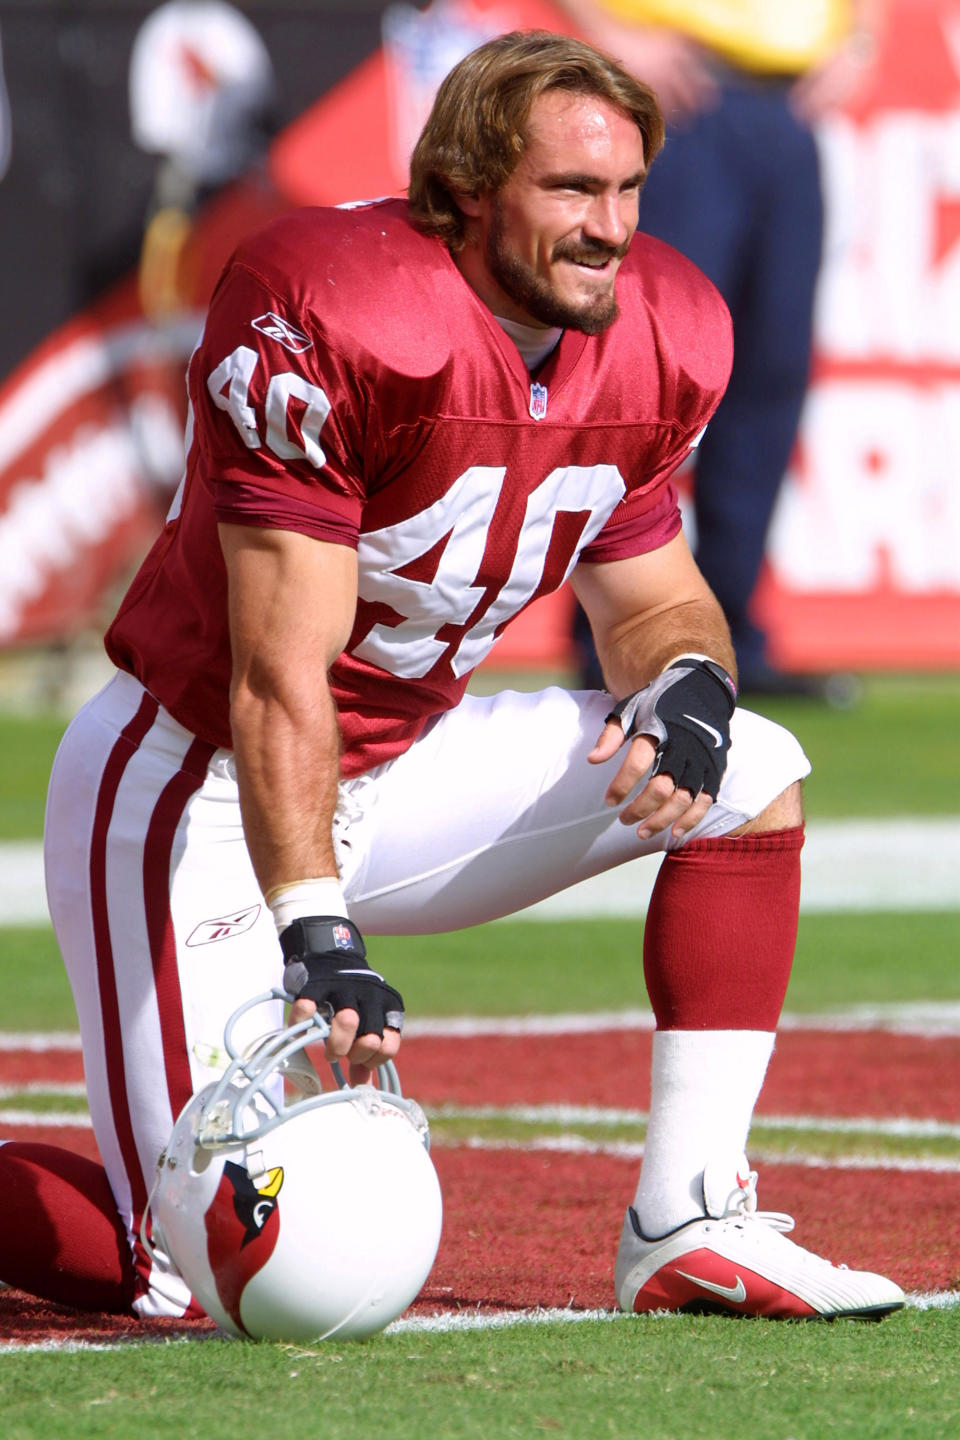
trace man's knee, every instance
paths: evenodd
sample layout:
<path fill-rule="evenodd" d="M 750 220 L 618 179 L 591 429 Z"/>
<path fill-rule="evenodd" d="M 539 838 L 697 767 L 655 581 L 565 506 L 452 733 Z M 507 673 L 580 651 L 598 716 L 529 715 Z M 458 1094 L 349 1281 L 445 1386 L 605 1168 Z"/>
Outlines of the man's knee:
<path fill-rule="evenodd" d="M 745 824 L 730 832 L 731 836 L 770 832 L 794 828 L 803 824 L 804 818 L 802 795 L 802 782 L 794 781 L 755 817 Z"/>

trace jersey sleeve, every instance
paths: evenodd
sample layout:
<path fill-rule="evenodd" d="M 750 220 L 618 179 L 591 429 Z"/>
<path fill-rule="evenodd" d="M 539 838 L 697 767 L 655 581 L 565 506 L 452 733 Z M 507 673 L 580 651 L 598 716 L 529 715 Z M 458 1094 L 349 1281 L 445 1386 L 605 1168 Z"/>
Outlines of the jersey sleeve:
<path fill-rule="evenodd" d="M 679 533 L 682 524 L 675 486 L 667 483 L 654 489 L 632 492 L 620 503 L 592 542 L 582 550 L 579 559 L 587 563 L 599 563 L 628 558 L 660 548 Z"/>
<path fill-rule="evenodd" d="M 652 477 L 649 468 L 638 487 L 630 489 L 594 539 L 581 553 L 580 559 L 588 563 L 599 563 L 628 558 L 660 548 L 674 538 L 683 527 L 676 489 L 669 477 L 690 457 L 702 438 L 707 420 L 721 399 L 722 391 L 714 395 L 704 396 L 703 404 L 695 409 L 693 420 L 684 427 L 668 429 L 662 436 L 659 447 L 650 454 Z"/>
<path fill-rule="evenodd" d="M 211 491 L 217 521 L 292 530 L 325 540 L 356 545 L 365 493 L 366 460 L 369 442 L 365 388 L 313 318 L 307 305 L 277 294 L 252 270 L 235 262 L 225 272 L 211 302 L 202 340 L 191 362 L 189 382 L 201 478 Z"/>
<path fill-rule="evenodd" d="M 725 302 L 707 277 L 677 250 L 639 231 L 622 272 L 623 296 L 622 326 L 613 328 L 611 339 L 621 347 L 614 353 L 615 377 L 628 376 L 633 394 L 651 396 L 648 412 L 635 420 L 633 455 L 623 468 L 627 492 L 596 536 L 581 552 L 579 559 L 592 564 L 628 558 L 658 549 L 674 538 L 681 530 L 681 517 L 671 476 L 692 455 L 725 392 L 733 360 L 732 324 Z M 642 369 L 645 356 L 652 360 L 654 368 Z"/>

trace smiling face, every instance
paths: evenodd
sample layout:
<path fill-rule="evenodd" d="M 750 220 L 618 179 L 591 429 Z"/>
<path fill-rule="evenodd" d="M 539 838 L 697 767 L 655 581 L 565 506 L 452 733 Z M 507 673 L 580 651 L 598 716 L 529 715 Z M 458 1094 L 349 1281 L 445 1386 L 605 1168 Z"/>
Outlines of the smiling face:
<path fill-rule="evenodd" d="M 631 118 L 601 97 L 551 89 L 534 100 L 526 129 L 524 153 L 501 189 L 457 199 L 472 224 L 470 240 L 455 259 L 466 280 L 496 315 L 530 325 L 567 327 L 598 334 L 617 318 L 614 280 L 637 226 L 639 192 L 645 173 L 642 135 Z"/>

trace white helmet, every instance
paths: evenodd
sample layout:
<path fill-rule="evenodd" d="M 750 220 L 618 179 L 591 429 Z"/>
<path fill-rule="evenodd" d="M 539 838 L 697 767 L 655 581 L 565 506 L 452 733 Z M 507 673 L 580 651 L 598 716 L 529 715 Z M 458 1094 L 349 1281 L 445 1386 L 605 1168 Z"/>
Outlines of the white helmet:
<path fill-rule="evenodd" d="M 223 0 L 170 0 L 152 10 L 135 37 L 129 72 L 130 113 L 133 142 L 146 153 L 167 156 L 197 184 L 220 185 L 237 175 L 254 160 L 262 147 L 261 130 L 274 96 L 275 82 L 272 62 L 258 29 L 239 9 Z"/>
<path fill-rule="evenodd" d="M 383 1088 L 346 1086 L 338 1066 L 331 1066 L 339 1088 L 325 1091 L 304 1047 L 324 1041 L 330 1029 L 321 1016 L 266 1036 L 241 1057 L 234 1047 L 233 1030 L 238 1018 L 254 1006 L 284 995 L 277 990 L 244 1004 L 228 1021 L 224 1042 L 232 1061 L 222 1078 L 198 1091 L 181 1113 L 162 1157 L 142 1233 L 156 1260 L 172 1260 L 200 1304 L 219 1325 L 236 1336 L 293 1341 L 364 1337 L 382 1329 L 413 1301 L 429 1274 L 439 1244 L 442 1209 L 439 1183 L 428 1153 L 428 1123 L 419 1106 L 402 1096 L 393 1065 L 382 1066 L 378 1077 Z M 284 1101 L 284 1080 L 301 1092 L 298 1098 Z"/>

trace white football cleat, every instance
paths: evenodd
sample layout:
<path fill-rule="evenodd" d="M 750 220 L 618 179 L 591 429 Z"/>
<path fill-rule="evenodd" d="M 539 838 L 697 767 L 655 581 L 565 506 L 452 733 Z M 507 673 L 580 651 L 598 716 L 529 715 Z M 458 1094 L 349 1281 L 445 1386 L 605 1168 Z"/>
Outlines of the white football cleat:
<path fill-rule="evenodd" d="M 627 1209 L 615 1267 L 616 1296 L 621 1311 L 641 1313 L 660 1310 L 696 1313 L 724 1313 L 790 1319 L 849 1317 L 876 1320 L 904 1306 L 905 1295 L 895 1283 L 879 1275 L 836 1266 L 784 1237 L 795 1225 L 791 1216 L 756 1210 L 756 1172 L 749 1171 L 744 1161 L 732 1189 L 716 1166 L 706 1168 L 703 1181 L 705 1218 L 687 1223 L 657 1240 L 644 1237 L 634 1207 Z"/>

